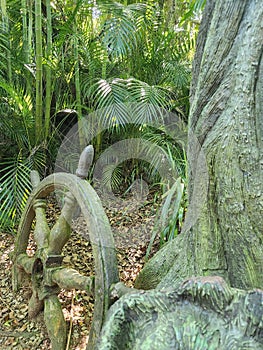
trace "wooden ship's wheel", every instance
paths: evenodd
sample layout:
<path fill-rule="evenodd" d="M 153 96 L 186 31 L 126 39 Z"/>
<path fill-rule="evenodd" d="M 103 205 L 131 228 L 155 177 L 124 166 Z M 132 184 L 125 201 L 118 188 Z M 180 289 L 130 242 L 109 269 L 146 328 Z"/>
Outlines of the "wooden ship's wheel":
<path fill-rule="evenodd" d="M 13 288 L 16 292 L 22 284 L 26 274 L 31 275 L 32 287 L 32 294 L 29 304 L 29 317 L 35 317 L 40 311 L 44 310 L 44 318 L 53 350 L 64 350 L 67 342 L 66 324 L 58 297 L 59 289 L 80 289 L 94 295 L 95 300 L 93 317 L 87 349 L 92 349 L 95 345 L 100 332 L 107 311 L 110 305 L 110 287 L 118 281 L 118 273 L 114 242 L 109 222 L 103 209 L 99 198 L 91 186 L 85 179 L 93 157 L 93 146 L 87 146 L 81 154 L 76 175 L 65 173 L 55 173 L 40 181 L 38 173 L 32 171 L 31 178 L 33 190 L 29 197 L 21 219 L 16 239 L 13 261 Z M 87 223 L 93 254 L 95 269 L 95 276 L 83 276 L 73 269 L 62 266 L 63 257 L 61 253 L 71 234 L 71 220 L 78 205 Z M 46 197 L 57 188 L 66 192 L 65 200 L 59 217 L 53 227 L 49 228 L 46 216 Z M 34 256 L 27 256 L 27 248 L 31 230 L 37 247 Z"/>

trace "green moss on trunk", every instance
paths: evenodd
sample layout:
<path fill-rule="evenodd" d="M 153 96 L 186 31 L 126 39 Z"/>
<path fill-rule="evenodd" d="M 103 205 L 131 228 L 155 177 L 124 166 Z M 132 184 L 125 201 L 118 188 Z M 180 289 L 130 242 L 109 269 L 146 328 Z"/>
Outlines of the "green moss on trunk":
<path fill-rule="evenodd" d="M 183 278 L 195 275 L 218 275 L 223 277 L 234 287 L 248 289 L 255 287 L 263 288 L 263 259 L 262 238 L 263 217 L 262 213 L 263 203 L 263 176 L 262 172 L 263 128 L 262 116 L 263 108 L 263 46 L 262 42 L 263 32 L 262 20 L 263 16 L 262 2 L 255 0 L 238 0 L 234 2 L 228 1 L 208 1 L 199 34 L 196 55 L 193 66 L 193 78 L 191 90 L 191 108 L 189 124 L 189 140 L 193 132 L 201 146 L 201 151 L 205 156 L 208 175 L 208 190 L 197 221 L 186 227 L 185 232 L 164 248 L 148 263 L 139 276 L 135 286 L 142 288 L 159 288 L 177 285 Z M 199 204 L 196 196 L 198 184 L 203 175 L 202 170 L 197 165 L 196 147 L 189 142 L 189 195 L 190 203 Z"/>

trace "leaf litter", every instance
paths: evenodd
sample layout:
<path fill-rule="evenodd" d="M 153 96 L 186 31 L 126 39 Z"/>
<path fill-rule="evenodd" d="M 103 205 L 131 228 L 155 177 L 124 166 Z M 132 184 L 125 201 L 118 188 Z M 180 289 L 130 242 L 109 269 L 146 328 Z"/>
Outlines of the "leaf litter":
<path fill-rule="evenodd" d="M 12 290 L 12 262 L 10 256 L 14 248 L 14 236 L 2 231 L 0 239 L 0 346 L 1 350 L 49 350 L 51 346 L 44 322 L 43 313 L 41 313 L 33 320 L 28 320 L 28 303 L 31 295 L 30 280 L 15 294 Z M 120 279 L 128 286 L 132 288 L 136 277 L 145 263 L 144 258 L 150 238 L 158 203 L 150 201 L 139 207 L 133 208 L 130 202 L 125 207 L 121 201 L 113 206 L 105 208 L 114 235 Z M 80 350 L 86 349 L 93 312 L 94 301 L 92 296 L 88 296 L 85 291 L 73 290 L 69 291 L 61 290 L 59 297 L 70 334 L 70 344 L 69 349 Z M 91 245 L 88 239 L 87 226 L 84 218 L 80 216 L 74 222 L 71 236 L 63 250 L 63 264 L 76 269 L 82 274 L 89 276 L 94 274 L 92 250 Z M 48 204 L 47 215 L 48 222 L 52 226 L 59 216 L 60 210 L 52 197 Z M 34 240 L 31 235 L 26 253 L 33 255 L 36 248 Z M 154 246 L 152 254 L 158 249 L 158 240 Z"/>

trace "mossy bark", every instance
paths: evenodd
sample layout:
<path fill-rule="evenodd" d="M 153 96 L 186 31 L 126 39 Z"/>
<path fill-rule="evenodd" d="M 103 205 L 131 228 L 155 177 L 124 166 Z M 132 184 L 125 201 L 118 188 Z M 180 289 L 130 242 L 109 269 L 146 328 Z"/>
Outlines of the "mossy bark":
<path fill-rule="evenodd" d="M 123 297 L 113 305 L 110 309 L 99 340 L 94 349 L 101 350 L 164 350 L 171 349 L 178 350 L 182 349 L 195 350 L 207 349 L 211 350 L 226 349 L 239 350 L 252 349 L 257 350 L 262 349 L 263 343 L 263 325 L 262 321 L 263 305 L 262 301 L 263 291 L 257 290 L 247 291 L 231 288 L 219 277 L 198 277 L 184 281 L 176 290 L 164 291 L 158 291 L 154 290 L 131 293 Z"/>
<path fill-rule="evenodd" d="M 263 48 L 263 12 L 262 1 L 256 0 L 217 1 L 209 0 L 206 6 L 199 34 L 197 50 L 193 66 L 193 77 L 191 91 L 191 108 L 189 124 L 189 203 L 197 201 L 195 189 L 202 176 L 202 170 L 197 165 L 196 151 L 191 144 L 191 132 L 196 136 L 201 146 L 201 151 L 205 156 L 208 175 L 208 190 L 197 221 L 174 240 L 158 252 L 142 271 L 137 280 L 136 287 L 145 289 L 175 287 L 186 277 L 201 275 L 220 275 L 233 287 L 248 289 L 255 287 L 263 288 L 263 258 L 262 239 L 263 217 L 262 213 L 263 203 L 262 175 L 263 115 L 263 62 L 262 58 Z"/>

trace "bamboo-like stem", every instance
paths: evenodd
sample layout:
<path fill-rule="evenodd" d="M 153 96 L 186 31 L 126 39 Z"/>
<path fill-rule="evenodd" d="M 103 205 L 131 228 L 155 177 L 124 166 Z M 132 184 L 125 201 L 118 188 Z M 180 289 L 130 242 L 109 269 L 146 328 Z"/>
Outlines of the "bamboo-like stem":
<path fill-rule="evenodd" d="M 81 121 L 82 117 L 81 98 L 80 77 L 79 70 L 80 70 L 79 63 L 79 51 L 78 47 L 79 43 L 78 39 L 77 20 L 77 10 L 75 16 L 74 31 L 73 29 L 74 35 L 73 39 L 74 51 L 75 71 L 75 80 L 76 100 L 76 108 L 78 115 L 78 124 L 79 134 L 80 148 L 83 149 L 85 145 L 84 136 L 82 130 L 82 126 Z M 77 8 L 77 2 L 78 1 L 74 0 L 75 5 Z"/>
<path fill-rule="evenodd" d="M 7 0 L 1 0 L 1 4 L 2 20 L 2 29 L 4 34 L 9 37 L 8 44 L 8 48 L 6 53 L 7 57 L 7 71 L 8 81 L 11 82 L 12 80 L 12 73 L 11 58 L 11 54 L 10 52 L 11 48 L 11 44 L 9 36 L 9 20 L 7 12 L 6 1 Z"/>
<path fill-rule="evenodd" d="M 46 87 L 45 108 L 45 139 L 47 138 L 49 134 L 50 122 L 50 110 L 51 106 L 52 90 L 52 78 L 51 73 L 50 61 L 52 50 L 52 28 L 51 11 L 50 0 L 46 0 L 47 23 L 46 30 L 47 34 L 46 45 L 46 55 L 47 63 L 45 68 L 46 72 Z"/>
<path fill-rule="evenodd" d="M 28 6 L 28 45 L 29 59 L 32 52 L 32 46 L 33 28 L 33 19 L 32 2 L 34 0 L 27 0 Z"/>
<path fill-rule="evenodd" d="M 21 0 L 21 6 L 22 26 L 22 30 L 23 50 L 23 61 L 26 65 L 30 63 L 30 52 L 29 47 L 31 47 L 31 45 L 29 41 L 29 27 L 30 21 L 28 21 L 28 17 L 31 15 L 32 16 L 32 7 L 27 10 L 27 0 Z M 32 83 L 31 74 L 30 72 L 27 68 L 25 71 L 26 83 L 27 93 L 30 93 L 32 90 Z M 32 30 L 32 26 L 31 24 L 31 28 Z"/>
<path fill-rule="evenodd" d="M 42 13 L 41 8 L 41 0 L 35 0 L 35 25 L 36 47 L 36 103 L 35 122 L 35 126 L 36 144 L 41 140 L 42 136 L 43 125 L 42 120 L 42 101 L 43 93 L 42 78 L 43 74 L 42 67 L 42 21 L 41 17 Z"/>
<path fill-rule="evenodd" d="M 22 25 L 22 30 L 23 46 L 24 63 L 29 63 L 29 59 L 28 42 L 28 37 L 27 18 L 27 1 L 25 0 L 21 0 L 21 7 Z"/>

